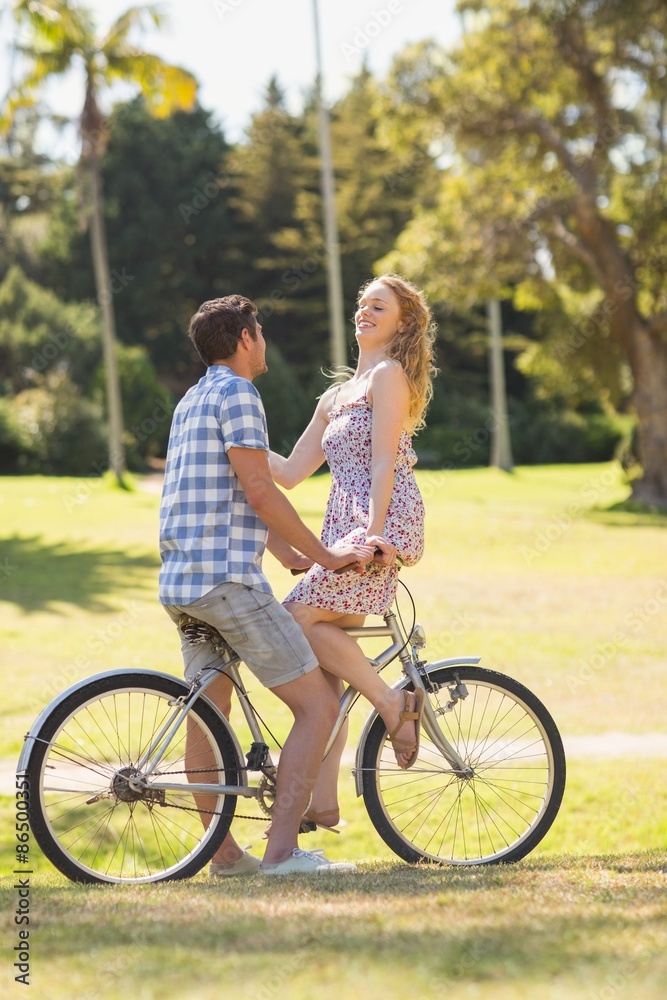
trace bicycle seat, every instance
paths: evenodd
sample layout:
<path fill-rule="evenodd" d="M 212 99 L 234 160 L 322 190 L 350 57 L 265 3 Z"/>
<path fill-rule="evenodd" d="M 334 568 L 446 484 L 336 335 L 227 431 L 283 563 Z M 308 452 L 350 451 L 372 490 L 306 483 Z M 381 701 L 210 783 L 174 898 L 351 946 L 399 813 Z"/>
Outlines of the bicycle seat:
<path fill-rule="evenodd" d="M 216 645 L 228 645 L 226 641 L 219 631 L 213 626 L 203 621 L 182 612 L 178 622 L 178 627 L 192 645 L 196 645 L 209 641 Z"/>

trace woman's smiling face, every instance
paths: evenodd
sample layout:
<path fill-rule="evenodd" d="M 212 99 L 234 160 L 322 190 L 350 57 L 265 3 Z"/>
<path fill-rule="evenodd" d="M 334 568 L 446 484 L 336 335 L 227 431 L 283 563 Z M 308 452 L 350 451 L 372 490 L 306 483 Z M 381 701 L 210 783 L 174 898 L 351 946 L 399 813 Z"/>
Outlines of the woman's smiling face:
<path fill-rule="evenodd" d="M 365 288 L 359 302 L 355 317 L 356 336 L 360 346 L 381 347 L 388 345 L 400 329 L 400 308 L 398 299 L 390 287 L 380 281 L 375 281 Z"/>

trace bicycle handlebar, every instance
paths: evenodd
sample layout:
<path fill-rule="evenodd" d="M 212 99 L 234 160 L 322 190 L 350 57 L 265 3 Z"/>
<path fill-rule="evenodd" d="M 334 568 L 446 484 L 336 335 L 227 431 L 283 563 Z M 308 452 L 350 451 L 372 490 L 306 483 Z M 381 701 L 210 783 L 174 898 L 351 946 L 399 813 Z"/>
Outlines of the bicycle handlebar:
<path fill-rule="evenodd" d="M 337 575 L 351 571 L 357 563 L 351 562 L 333 571 Z M 306 569 L 293 569 L 289 570 L 293 576 L 308 572 Z M 382 555 L 382 550 L 376 546 L 374 552 L 375 555 Z M 400 559 L 397 560 L 400 566 Z"/>

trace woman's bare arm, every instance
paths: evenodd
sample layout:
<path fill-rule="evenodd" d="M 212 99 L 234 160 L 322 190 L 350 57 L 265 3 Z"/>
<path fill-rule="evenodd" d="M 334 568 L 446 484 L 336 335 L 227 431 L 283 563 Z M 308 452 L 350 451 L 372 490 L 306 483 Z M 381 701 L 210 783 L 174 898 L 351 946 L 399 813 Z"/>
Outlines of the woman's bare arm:
<path fill-rule="evenodd" d="M 323 464 L 325 458 L 322 448 L 322 438 L 328 422 L 328 414 L 331 407 L 335 386 L 326 391 L 319 400 L 311 421 L 297 442 L 289 457 L 285 458 L 271 451 L 269 455 L 270 470 L 275 482 L 287 489 L 291 489 L 310 476 Z"/>
<path fill-rule="evenodd" d="M 400 436 L 408 420 L 410 399 L 408 382 L 402 368 L 396 363 L 382 363 L 372 377 L 369 391 L 372 395 L 371 484 L 369 510 L 369 522 L 367 536 L 381 536 L 393 489 L 395 464 Z"/>

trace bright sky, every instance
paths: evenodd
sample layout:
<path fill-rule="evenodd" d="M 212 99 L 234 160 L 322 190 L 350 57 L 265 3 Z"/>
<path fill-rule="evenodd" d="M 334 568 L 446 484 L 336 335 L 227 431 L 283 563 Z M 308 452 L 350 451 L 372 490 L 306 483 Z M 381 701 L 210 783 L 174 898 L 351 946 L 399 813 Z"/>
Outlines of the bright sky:
<path fill-rule="evenodd" d="M 276 73 L 294 112 L 300 108 L 304 91 L 311 85 L 315 74 L 313 0 L 169 0 L 160 5 L 169 20 L 165 28 L 145 32 L 140 43 L 147 49 L 194 72 L 200 83 L 200 103 L 215 113 L 231 142 L 240 139 L 252 113 L 260 107 L 266 83 Z M 349 79 L 358 71 L 365 55 L 373 72 L 385 73 L 393 55 L 409 43 L 431 37 L 445 44 L 455 40 L 460 32 L 458 16 L 454 12 L 455 0 L 319 0 L 325 92 L 329 101 L 343 92 Z M 75 74 L 52 86 L 48 93 L 49 108 L 61 114 L 76 115 L 82 103 L 81 78 Z M 7 93 L 10 70 L 10 42 L 17 32 L 9 12 L 10 2 L 0 4 L 0 92 Z M 102 31 L 134 0 L 87 0 L 86 5 L 94 11 Z M 59 141 L 57 153 L 72 161 L 76 155 L 71 138 Z"/>

